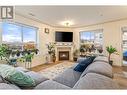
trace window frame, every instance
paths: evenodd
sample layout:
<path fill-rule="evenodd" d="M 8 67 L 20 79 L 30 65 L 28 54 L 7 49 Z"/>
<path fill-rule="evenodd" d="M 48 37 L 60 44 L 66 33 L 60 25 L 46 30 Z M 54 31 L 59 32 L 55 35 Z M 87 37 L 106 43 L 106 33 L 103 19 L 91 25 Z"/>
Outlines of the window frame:
<path fill-rule="evenodd" d="M 83 31 L 83 30 L 79 32 L 79 44 L 81 45 L 82 44 L 81 39 L 81 33 L 84 32 L 90 32 L 94 33 L 101 32 L 102 34 L 102 43 L 101 44 L 103 49 L 104 47 L 103 43 L 104 39 L 103 34 L 104 36 L 103 31 L 103 29 L 96 29 L 94 30 L 89 30 Z M 92 41 L 91 38 L 90 40 Z M 95 33 L 94 36 L 95 37 Z M 96 38 L 94 38 L 94 39 L 95 39 Z"/>
<path fill-rule="evenodd" d="M 4 21 L 2 22 L 1 23 L 1 43 L 4 44 L 3 41 L 3 29 L 2 24 L 5 23 L 11 24 L 21 27 L 21 37 L 22 49 L 23 51 L 23 42 L 24 44 L 23 39 L 23 27 L 31 28 L 36 29 L 35 33 L 36 31 L 35 35 L 36 33 L 35 38 L 35 44 L 37 49 L 38 47 L 38 32 L 39 28 L 34 26 L 28 25 L 26 24 L 13 21 Z"/>

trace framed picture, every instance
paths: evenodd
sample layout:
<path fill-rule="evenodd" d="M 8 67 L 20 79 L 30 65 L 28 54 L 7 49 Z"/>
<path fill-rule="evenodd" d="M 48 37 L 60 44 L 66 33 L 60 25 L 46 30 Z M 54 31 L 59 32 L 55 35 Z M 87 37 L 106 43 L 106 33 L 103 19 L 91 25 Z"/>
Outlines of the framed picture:
<path fill-rule="evenodd" d="M 49 34 L 49 28 L 45 28 L 44 32 L 45 30 L 45 33 Z"/>

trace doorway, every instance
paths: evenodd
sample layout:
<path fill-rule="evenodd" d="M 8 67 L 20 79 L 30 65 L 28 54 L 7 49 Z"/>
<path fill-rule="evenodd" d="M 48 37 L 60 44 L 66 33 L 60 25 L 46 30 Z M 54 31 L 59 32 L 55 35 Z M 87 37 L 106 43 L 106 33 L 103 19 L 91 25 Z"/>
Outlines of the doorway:
<path fill-rule="evenodd" d="M 123 55 L 122 53 L 123 57 L 122 56 L 123 59 L 123 66 L 127 66 L 127 27 L 123 27 L 122 30 L 122 47 Z"/>

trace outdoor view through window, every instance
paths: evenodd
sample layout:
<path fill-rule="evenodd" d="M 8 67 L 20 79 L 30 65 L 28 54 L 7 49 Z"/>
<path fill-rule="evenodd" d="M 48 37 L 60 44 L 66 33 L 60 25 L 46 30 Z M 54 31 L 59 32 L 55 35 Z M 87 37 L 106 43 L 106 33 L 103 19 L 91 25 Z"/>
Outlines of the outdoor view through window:
<path fill-rule="evenodd" d="M 21 50 L 30 48 L 28 49 L 31 49 L 36 48 L 37 38 L 37 28 L 21 24 L 7 22 L 3 22 L 2 25 L 2 43 L 7 45 L 12 49 L 19 49 Z"/>

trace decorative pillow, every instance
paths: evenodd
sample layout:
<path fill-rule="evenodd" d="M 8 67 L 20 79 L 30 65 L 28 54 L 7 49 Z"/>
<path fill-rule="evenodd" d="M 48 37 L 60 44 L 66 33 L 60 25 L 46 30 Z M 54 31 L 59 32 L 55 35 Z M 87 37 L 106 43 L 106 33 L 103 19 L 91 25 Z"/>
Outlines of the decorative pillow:
<path fill-rule="evenodd" d="M 36 85 L 34 80 L 29 76 L 24 74 L 24 73 L 18 71 L 13 74 L 7 77 L 6 79 L 12 83 L 17 85 L 21 87 L 34 87 Z"/>
<path fill-rule="evenodd" d="M 81 63 L 80 62 L 85 60 L 87 58 L 85 57 L 80 57 L 77 59 L 77 63 Z"/>
<path fill-rule="evenodd" d="M 14 67 L 7 65 L 2 64 L 1 66 L 0 64 L 0 74 L 2 77 L 8 81 L 21 87 L 31 87 L 35 86 L 35 82 L 30 76 L 26 75 L 22 72 L 16 70 Z"/>
<path fill-rule="evenodd" d="M 80 62 L 74 69 L 75 71 L 82 72 L 87 68 L 87 66 L 91 64 L 95 58 L 95 56 L 92 56 Z"/>

